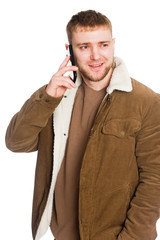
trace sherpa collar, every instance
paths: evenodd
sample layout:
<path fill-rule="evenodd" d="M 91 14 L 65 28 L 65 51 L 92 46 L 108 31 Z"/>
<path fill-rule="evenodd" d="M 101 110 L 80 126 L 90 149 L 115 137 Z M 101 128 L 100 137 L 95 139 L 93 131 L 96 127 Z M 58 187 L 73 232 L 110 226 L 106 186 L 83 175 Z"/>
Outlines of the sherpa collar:
<path fill-rule="evenodd" d="M 115 56 L 114 61 L 116 64 L 116 66 L 113 72 L 110 83 L 107 89 L 107 91 L 110 95 L 114 90 L 118 90 L 128 92 L 132 91 L 132 87 L 131 78 L 130 79 L 129 74 L 124 62 L 123 61 L 123 60 Z"/>

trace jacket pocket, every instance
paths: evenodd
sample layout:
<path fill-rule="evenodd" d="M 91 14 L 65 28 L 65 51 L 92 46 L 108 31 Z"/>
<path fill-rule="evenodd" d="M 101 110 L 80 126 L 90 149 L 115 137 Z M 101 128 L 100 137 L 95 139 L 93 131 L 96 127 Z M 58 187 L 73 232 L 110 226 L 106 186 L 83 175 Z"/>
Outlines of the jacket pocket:
<path fill-rule="evenodd" d="M 132 119 L 128 118 L 129 119 L 114 119 L 110 120 L 107 122 L 105 124 L 102 128 L 102 132 L 103 134 L 112 135 L 119 138 L 125 138 L 131 136 L 135 136 L 135 134 L 139 131 L 141 127 L 141 123 L 140 121 L 136 119 Z"/>
<path fill-rule="evenodd" d="M 129 208 L 130 198 L 130 185 L 128 184 L 124 184 L 119 186 L 118 186 L 109 191 L 109 192 L 104 190 L 100 192 L 100 188 L 97 192 L 96 190 L 95 201 L 94 216 L 94 220 L 92 228 L 92 235 L 93 239 L 97 240 L 102 239 L 110 239 L 109 236 L 111 235 L 118 236 L 118 235 L 122 229 L 124 221 L 125 221 L 128 208 Z"/>

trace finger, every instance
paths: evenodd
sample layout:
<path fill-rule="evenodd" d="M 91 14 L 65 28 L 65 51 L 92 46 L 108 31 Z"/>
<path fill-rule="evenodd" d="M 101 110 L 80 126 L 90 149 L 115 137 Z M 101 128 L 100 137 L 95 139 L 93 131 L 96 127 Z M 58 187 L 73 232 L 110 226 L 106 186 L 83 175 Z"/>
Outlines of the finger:
<path fill-rule="evenodd" d="M 59 70 L 65 67 L 65 65 L 66 67 L 70 59 L 70 56 L 67 56 L 60 66 L 59 69 Z"/>
<path fill-rule="evenodd" d="M 74 88 L 76 88 L 76 86 L 73 82 L 73 81 L 69 79 L 65 80 L 67 79 L 60 79 L 62 80 L 58 80 L 57 86 L 60 87 L 64 87 L 69 89 Z"/>
<path fill-rule="evenodd" d="M 73 71 L 77 71 L 78 69 L 78 67 L 76 66 L 67 66 L 65 67 L 64 67 L 57 72 L 56 75 L 56 76 L 60 76 L 63 75 L 68 72 Z"/>
<path fill-rule="evenodd" d="M 66 83 L 66 82 L 73 87 L 76 87 L 76 85 L 70 77 L 65 76 L 61 77 L 60 79 L 58 79 L 56 83 L 58 86 L 63 86 L 60 84 L 65 83 Z"/>

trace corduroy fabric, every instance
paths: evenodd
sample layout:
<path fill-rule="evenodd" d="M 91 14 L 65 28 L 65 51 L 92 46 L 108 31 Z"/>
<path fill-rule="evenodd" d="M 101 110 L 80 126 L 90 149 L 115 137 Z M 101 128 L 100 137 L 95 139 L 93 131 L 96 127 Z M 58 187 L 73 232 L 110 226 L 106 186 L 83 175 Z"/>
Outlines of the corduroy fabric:
<path fill-rule="evenodd" d="M 115 70 L 113 78 L 117 80 L 115 87 L 111 84 L 109 90 L 113 89 L 106 99 L 101 104 L 92 129 L 83 160 L 80 175 L 79 206 L 79 225 L 81 240 L 143 240 L 154 240 L 156 237 L 156 222 L 159 217 L 160 199 L 160 96 L 142 84 L 132 79 L 133 90 L 126 92 L 122 86 L 118 89 L 118 79 L 127 83 L 126 74 L 122 75 Z M 6 137 L 6 144 L 9 149 L 16 152 L 28 152 L 38 150 L 38 155 L 35 178 L 32 221 L 33 238 L 35 239 L 45 211 L 51 186 L 53 171 L 55 164 L 52 153 L 54 134 L 52 126 L 52 115 L 55 110 L 61 103 L 62 99 L 55 99 L 48 96 L 45 91 L 45 87 L 43 87 L 35 92 L 22 108 L 13 118 L 7 130 Z M 46 227 L 51 219 L 46 217 Z M 44 234 L 40 233 L 39 238 Z"/>

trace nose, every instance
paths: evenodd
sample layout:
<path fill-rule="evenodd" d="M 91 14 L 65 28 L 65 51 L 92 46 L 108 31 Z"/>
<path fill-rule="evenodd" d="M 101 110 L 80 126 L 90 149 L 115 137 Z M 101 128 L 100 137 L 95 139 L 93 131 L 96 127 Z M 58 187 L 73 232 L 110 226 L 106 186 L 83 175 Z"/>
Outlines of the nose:
<path fill-rule="evenodd" d="M 100 57 L 100 52 L 97 46 L 95 46 L 91 48 L 90 59 L 93 60 L 98 60 Z"/>

